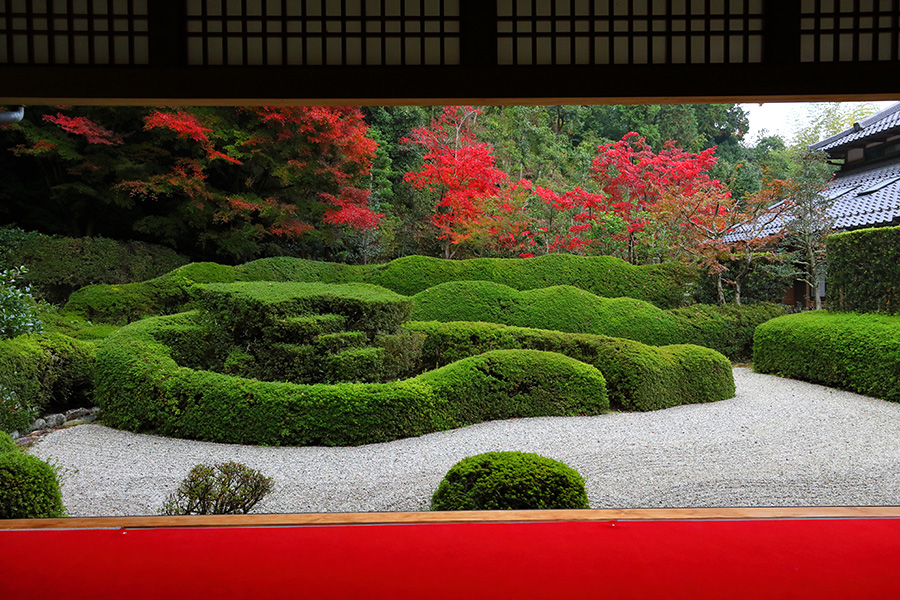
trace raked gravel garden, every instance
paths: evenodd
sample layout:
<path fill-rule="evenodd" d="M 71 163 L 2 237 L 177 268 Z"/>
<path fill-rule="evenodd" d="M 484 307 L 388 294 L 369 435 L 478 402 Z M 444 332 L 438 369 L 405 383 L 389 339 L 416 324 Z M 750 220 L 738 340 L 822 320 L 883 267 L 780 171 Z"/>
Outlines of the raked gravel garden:
<path fill-rule="evenodd" d="M 275 490 L 254 508 L 255 513 L 427 511 L 432 494 L 449 468 L 464 457 L 488 451 L 511 450 L 531 452 L 562 461 L 583 474 L 591 508 L 884 505 L 900 505 L 900 405 L 844 391 L 758 373 L 743 367 L 733 369 L 738 394 L 733 399 L 642 413 L 614 413 L 588 417 L 544 417 L 487 422 L 458 429 L 358 447 L 270 447 L 221 444 L 129 433 L 90 423 L 56 431 L 37 440 L 29 452 L 61 468 L 63 500 L 70 517 L 155 515 L 194 464 L 238 461 L 275 479 Z"/>

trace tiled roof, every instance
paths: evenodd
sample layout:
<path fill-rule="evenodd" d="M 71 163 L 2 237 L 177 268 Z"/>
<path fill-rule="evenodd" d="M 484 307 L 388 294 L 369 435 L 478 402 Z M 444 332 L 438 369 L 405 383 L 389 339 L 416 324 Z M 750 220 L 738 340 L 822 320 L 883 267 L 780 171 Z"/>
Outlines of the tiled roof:
<path fill-rule="evenodd" d="M 893 130 L 900 132 L 900 103 L 897 103 L 859 122 L 859 127 L 851 128 L 810 146 L 811 150 L 829 151 L 848 146 L 871 137 L 874 137 Z"/>
<path fill-rule="evenodd" d="M 837 197 L 830 211 L 836 229 L 853 229 L 863 227 L 892 225 L 895 221 L 900 222 L 900 160 L 891 163 L 847 173 L 839 173 L 824 194 Z M 777 233 L 785 227 L 786 222 L 790 219 L 789 215 L 784 215 L 765 227 L 760 235 L 764 236 Z M 726 237 L 726 241 L 736 241 L 748 237 L 748 227 L 737 229 Z"/>

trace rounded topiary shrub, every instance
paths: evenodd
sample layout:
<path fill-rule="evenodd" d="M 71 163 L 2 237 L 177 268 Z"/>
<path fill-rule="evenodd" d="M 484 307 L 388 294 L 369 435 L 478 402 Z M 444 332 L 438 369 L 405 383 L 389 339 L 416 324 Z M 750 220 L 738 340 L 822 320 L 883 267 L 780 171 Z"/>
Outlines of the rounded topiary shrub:
<path fill-rule="evenodd" d="M 48 464 L 33 456 L 17 452 L 2 452 L 0 456 L 0 519 L 66 517 L 62 501 L 60 487 L 55 470 Z"/>
<path fill-rule="evenodd" d="M 431 509 L 437 511 L 464 510 L 569 509 L 589 509 L 584 481 L 580 474 L 563 463 L 533 453 L 513 452 L 489 452 L 464 459 L 452 467 L 442 480 L 432 498 Z"/>

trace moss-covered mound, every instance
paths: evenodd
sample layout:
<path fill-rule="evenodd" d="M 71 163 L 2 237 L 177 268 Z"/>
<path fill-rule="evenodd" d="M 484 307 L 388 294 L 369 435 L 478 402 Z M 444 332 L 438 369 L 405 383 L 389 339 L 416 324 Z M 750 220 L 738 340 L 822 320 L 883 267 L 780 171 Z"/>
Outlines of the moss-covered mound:
<path fill-rule="evenodd" d="M 490 452 L 463 459 L 451 468 L 440 483 L 432 498 L 431 510 L 438 511 L 471 510 L 512 510 L 585 509 L 589 508 L 584 481 L 578 472 L 561 462 L 532 453 L 514 452 Z"/>
<path fill-rule="evenodd" d="M 421 321 L 480 321 L 524 327 L 625 338 L 656 346 L 675 344 L 695 344 L 714 349 L 733 359 L 749 358 L 753 332 L 757 324 L 780 314 L 781 310 L 774 305 L 732 306 L 697 306 L 665 311 L 645 302 L 628 298 L 603 298 L 571 286 L 559 286 L 522 292 L 501 284 L 479 281 L 460 281 L 442 284 L 416 294 L 412 318 Z"/>
<path fill-rule="evenodd" d="M 179 366 L 172 356 L 178 354 L 168 345 L 184 339 L 197 339 L 191 332 L 204 330 L 195 313 L 147 319 L 123 328 L 105 340 L 98 353 L 96 371 L 96 394 L 106 424 L 125 429 L 156 432 L 164 435 L 221 442 L 278 445 L 350 445 L 386 441 L 496 419 L 536 416 L 598 414 L 609 407 L 603 375 L 595 368 L 560 354 L 524 350 L 491 352 L 465 359 L 411 379 L 381 384 L 354 383 L 306 385 L 260 381 Z"/>
<path fill-rule="evenodd" d="M 753 355 L 754 367 L 759 372 L 776 374 L 848 390 L 892 401 L 900 401 L 900 317 L 876 314 L 838 313 L 822 311 L 812 311 L 779 317 L 761 325 L 756 330 Z"/>
<path fill-rule="evenodd" d="M 88 286 L 72 295 L 66 309 L 83 315 L 90 319 L 113 323 L 125 323 L 150 315 L 167 314 L 185 309 L 190 299 L 190 288 L 197 283 L 248 281 L 331 283 L 369 283 L 409 296 L 440 284 L 452 281 L 492 281 L 524 291 L 561 285 L 570 285 L 602 297 L 628 297 L 646 301 L 663 308 L 673 308 L 683 304 L 688 283 L 694 280 L 696 274 L 689 268 L 677 264 L 634 266 L 614 257 L 583 257 L 568 255 L 547 255 L 529 259 L 478 259 L 454 261 L 418 256 L 403 257 L 386 264 L 361 266 L 318 262 L 286 257 L 266 258 L 235 267 L 204 263 L 187 265 L 160 277 L 140 284 Z"/>
<path fill-rule="evenodd" d="M 716 401 L 734 397 L 735 388 L 731 363 L 719 352 L 692 345 L 677 345 L 656 347 L 629 340 L 586 334 L 576 334 L 483 323 L 461 322 L 410 322 L 403 328 L 422 337 L 419 369 L 433 369 L 470 356 L 497 349 L 532 349 L 559 353 L 596 367 L 605 375 L 610 404 L 619 409 L 642 411 L 656 410 L 684 404 Z"/>

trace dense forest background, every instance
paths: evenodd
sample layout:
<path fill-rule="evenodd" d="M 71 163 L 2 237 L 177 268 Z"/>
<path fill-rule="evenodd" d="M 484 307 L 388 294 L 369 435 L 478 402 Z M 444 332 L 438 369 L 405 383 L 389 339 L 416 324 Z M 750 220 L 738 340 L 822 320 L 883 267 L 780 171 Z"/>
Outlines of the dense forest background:
<path fill-rule="evenodd" d="M 798 173 L 806 143 L 859 117 L 820 110 L 819 120 L 792 143 L 771 135 L 747 144 L 748 116 L 738 104 L 702 105 L 445 107 L 283 108 L 28 107 L 24 122 L 0 128 L 0 224 L 48 234 L 139 240 L 168 246 L 192 259 L 236 264 L 264 256 L 282 255 L 354 263 L 380 262 L 411 254 L 464 258 L 488 256 L 527 256 L 556 251 L 616 255 L 634 262 L 658 262 L 675 243 L 652 219 L 647 207 L 680 202 L 699 193 L 714 197 L 716 215 L 730 202 L 734 211 L 753 203 L 778 201 L 772 181 L 786 181 Z M 669 214 L 673 220 L 697 221 L 697 215 Z"/>

